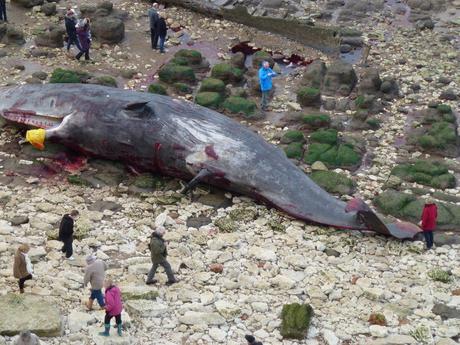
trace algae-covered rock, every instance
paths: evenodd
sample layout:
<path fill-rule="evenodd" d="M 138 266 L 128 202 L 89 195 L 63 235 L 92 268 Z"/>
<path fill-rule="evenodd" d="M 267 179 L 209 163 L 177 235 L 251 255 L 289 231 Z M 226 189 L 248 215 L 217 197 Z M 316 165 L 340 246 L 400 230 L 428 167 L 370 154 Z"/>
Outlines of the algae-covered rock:
<path fill-rule="evenodd" d="M 136 177 L 133 183 L 136 187 L 144 189 L 158 189 L 163 187 L 165 183 L 161 177 L 158 177 L 151 174 L 144 174 Z"/>
<path fill-rule="evenodd" d="M 321 94 L 320 90 L 316 88 L 307 87 L 303 87 L 298 90 L 297 95 L 297 102 L 303 106 L 315 106 L 320 105 L 321 101 Z"/>
<path fill-rule="evenodd" d="M 28 330 L 42 337 L 52 337 L 61 335 L 62 327 L 60 313 L 55 301 L 40 296 L 29 294 L 24 294 L 20 295 L 14 294 L 7 294 L 0 297 L 0 315 L 3 315 L 0 319 L 0 335 L 14 336 L 24 330 Z"/>
<path fill-rule="evenodd" d="M 222 102 L 222 97 L 220 93 L 216 92 L 199 92 L 196 96 L 194 101 L 198 104 L 209 108 L 218 109 L 218 108 Z"/>
<path fill-rule="evenodd" d="M 112 87 L 117 87 L 117 83 L 116 79 L 111 76 L 97 76 L 99 77 L 94 77 L 88 80 L 88 83 Z"/>
<path fill-rule="evenodd" d="M 290 144 L 284 149 L 287 157 L 293 159 L 301 159 L 303 155 L 303 143 L 299 142 L 293 142 Z"/>
<path fill-rule="evenodd" d="M 159 295 L 158 291 L 153 289 L 150 287 L 138 286 L 134 286 L 129 285 L 125 286 L 121 286 L 122 298 L 124 301 L 133 300 L 155 300 Z"/>
<path fill-rule="evenodd" d="M 443 149 L 447 147 L 447 145 L 455 145 L 457 141 L 457 136 L 455 131 L 455 127 L 449 122 L 442 121 L 440 122 L 434 123 L 427 133 L 419 138 L 418 142 L 421 147 L 425 149 L 431 149 L 435 148 L 439 149 Z"/>
<path fill-rule="evenodd" d="M 310 137 L 311 141 L 319 143 L 327 144 L 332 145 L 336 144 L 338 140 L 338 135 L 337 130 L 333 129 L 320 129 L 320 130 L 313 132 Z"/>
<path fill-rule="evenodd" d="M 307 125 L 308 127 L 312 129 L 316 129 L 329 126 L 331 122 L 331 119 L 329 115 L 325 114 L 309 114 L 302 117 L 302 119 L 303 123 Z"/>
<path fill-rule="evenodd" d="M 303 143 L 305 141 L 304 134 L 300 131 L 294 130 L 290 130 L 286 132 L 285 132 L 281 139 L 281 143 L 285 144 L 289 144 L 295 142 L 299 142 Z"/>
<path fill-rule="evenodd" d="M 49 83 L 81 83 L 89 79 L 90 75 L 88 73 L 64 69 L 60 68 L 56 68 L 52 73 Z"/>
<path fill-rule="evenodd" d="M 271 68 L 274 66 L 275 62 L 272 57 L 268 52 L 260 50 L 254 53 L 253 56 L 252 64 L 253 68 L 257 69 L 261 68 L 263 60 L 264 61 L 268 61 Z"/>
<path fill-rule="evenodd" d="M 90 184 L 84 179 L 81 176 L 77 175 L 69 175 L 68 177 L 67 175 L 67 180 L 70 184 L 82 186 L 89 186 Z"/>
<path fill-rule="evenodd" d="M 440 189 L 453 188 L 456 186 L 456 181 L 455 176 L 449 173 L 447 166 L 439 162 L 433 162 L 422 160 L 420 160 L 412 164 L 401 164 L 397 166 L 392 170 L 392 174 L 397 176 L 409 182 L 414 182 Z"/>
<path fill-rule="evenodd" d="M 257 107 L 255 102 L 251 100 L 245 98 L 234 96 L 230 96 L 224 101 L 223 106 L 224 109 L 234 114 L 243 114 L 247 116 L 249 116 L 255 113 Z"/>
<path fill-rule="evenodd" d="M 313 310 L 311 306 L 307 304 L 302 304 L 294 303 L 284 305 L 282 311 L 281 315 L 282 321 L 281 325 L 280 332 L 283 338 L 290 339 L 296 339 L 300 340 L 304 339 L 308 331 L 313 314 Z"/>
<path fill-rule="evenodd" d="M 247 222 L 252 221 L 257 217 L 257 213 L 255 210 L 248 208 L 237 208 L 239 209 L 234 209 L 229 212 L 229 216 L 232 220 L 236 221 L 240 221 Z"/>
<path fill-rule="evenodd" d="M 202 81 L 200 88 L 200 92 L 204 92 L 208 91 L 209 92 L 213 92 L 224 93 L 225 91 L 225 84 L 222 80 L 214 78 L 207 78 Z"/>
<path fill-rule="evenodd" d="M 333 171 L 315 171 L 309 176 L 312 180 L 327 191 L 327 192 L 342 195 L 347 194 L 351 194 L 353 191 L 355 186 L 353 181 L 346 176 L 342 174 L 337 173 Z"/>
<path fill-rule="evenodd" d="M 319 89 L 321 88 L 326 72 L 326 67 L 325 63 L 318 59 L 314 61 L 307 67 L 302 79 L 302 85 L 308 87 Z"/>
<path fill-rule="evenodd" d="M 240 69 L 232 66 L 232 65 L 225 63 L 221 63 L 214 66 L 213 67 L 211 71 L 211 76 L 214 78 L 219 79 L 225 82 L 226 83 L 237 83 L 242 81 L 243 79 L 243 71 Z"/>
<path fill-rule="evenodd" d="M 183 66 L 169 63 L 162 67 L 159 72 L 159 76 L 160 80 L 166 83 L 171 84 L 177 82 L 187 82 L 191 83 L 196 81 L 196 77 L 194 72 L 192 68 L 188 66 Z"/>
<path fill-rule="evenodd" d="M 174 83 L 173 86 L 176 91 L 177 92 L 181 94 L 188 94 L 192 93 L 193 90 L 192 89 L 189 85 L 186 84 L 181 82 L 176 82 L 178 83 Z"/>
<path fill-rule="evenodd" d="M 202 55 L 199 51 L 195 50 L 187 49 L 182 49 L 178 51 L 174 54 L 175 59 L 176 58 L 181 59 L 185 61 L 187 65 L 199 65 L 202 63 L 203 59 Z"/>
<path fill-rule="evenodd" d="M 341 61 L 334 61 L 328 68 L 324 80 L 322 89 L 323 93 L 332 96 L 336 94 L 336 93 L 343 96 L 348 96 L 351 92 L 356 84 L 358 79 L 352 65 Z"/>
<path fill-rule="evenodd" d="M 163 85 L 156 83 L 152 84 L 150 84 L 148 88 L 148 92 L 150 93 L 163 95 L 167 95 L 167 91 L 166 89 Z"/>
<path fill-rule="evenodd" d="M 234 232 L 238 230 L 238 225 L 234 220 L 229 217 L 222 217 L 214 221 L 214 224 L 219 228 L 221 232 L 227 233 Z"/>
<path fill-rule="evenodd" d="M 390 214 L 396 216 L 400 216 L 401 212 L 404 208 L 406 206 L 411 202 L 416 200 L 415 196 L 409 194 L 398 192 L 394 190 L 387 190 L 377 196 L 374 200 L 375 205 L 383 212 L 386 214 Z"/>

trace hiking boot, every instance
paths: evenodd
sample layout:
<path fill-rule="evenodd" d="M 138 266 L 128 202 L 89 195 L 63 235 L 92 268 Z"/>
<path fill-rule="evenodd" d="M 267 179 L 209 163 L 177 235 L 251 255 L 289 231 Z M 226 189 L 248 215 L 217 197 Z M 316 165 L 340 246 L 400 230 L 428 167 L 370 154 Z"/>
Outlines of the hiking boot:
<path fill-rule="evenodd" d="M 74 261 L 76 259 L 72 256 L 71 256 L 67 258 L 66 259 L 70 261 Z"/>
<path fill-rule="evenodd" d="M 174 280 L 170 281 L 167 281 L 166 284 L 168 286 L 172 285 L 178 282 L 176 281 L 178 280 Z"/>
<path fill-rule="evenodd" d="M 120 336 L 122 336 L 122 324 L 118 324 L 117 327 L 117 334 Z"/>
<path fill-rule="evenodd" d="M 147 286 L 148 285 L 152 285 L 157 283 L 157 281 L 158 280 L 154 279 L 150 281 L 146 281 Z"/>

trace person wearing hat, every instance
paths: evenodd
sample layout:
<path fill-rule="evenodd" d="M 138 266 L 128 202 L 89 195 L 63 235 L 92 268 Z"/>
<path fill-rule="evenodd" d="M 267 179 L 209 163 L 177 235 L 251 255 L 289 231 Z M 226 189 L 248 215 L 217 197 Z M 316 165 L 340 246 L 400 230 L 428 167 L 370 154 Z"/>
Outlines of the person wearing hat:
<path fill-rule="evenodd" d="M 69 53 L 71 45 L 74 44 L 78 49 L 80 52 L 82 49 L 80 43 L 77 36 L 77 30 L 76 28 L 77 20 L 75 12 L 71 7 L 66 13 L 65 18 L 65 26 L 68 39 L 67 42 L 67 50 Z"/>
<path fill-rule="evenodd" d="M 97 301 L 101 308 L 105 308 L 104 298 L 102 292 L 105 277 L 105 273 L 107 266 L 105 262 L 97 258 L 93 255 L 89 255 L 86 259 L 87 266 L 86 266 L 84 278 L 84 288 L 90 283 L 90 291 L 91 293 L 88 301 L 86 304 L 87 310 L 92 310 L 94 300 L 98 300 Z"/>
<path fill-rule="evenodd" d="M 431 249 L 434 243 L 433 231 L 434 231 L 436 227 L 437 217 L 437 206 L 435 203 L 433 198 L 429 197 L 425 200 L 425 204 L 422 213 L 421 220 L 419 224 L 423 231 L 426 243 L 427 249 Z"/>
<path fill-rule="evenodd" d="M 177 282 L 175 278 L 170 265 L 166 259 L 167 255 L 167 250 L 165 242 L 163 237 L 166 231 L 164 227 L 160 226 L 159 225 L 153 233 L 151 237 L 149 248 L 151 253 L 152 266 L 148 274 L 146 285 L 154 284 L 158 281 L 154 279 L 154 277 L 157 269 L 160 264 L 163 267 L 167 275 L 168 279 L 167 285 L 171 285 Z"/>
<path fill-rule="evenodd" d="M 158 3 L 154 2 L 153 4 L 152 2 L 152 7 L 148 10 L 148 14 L 150 27 L 151 41 L 151 45 L 152 49 L 156 50 L 157 48 L 158 41 L 159 37 L 157 32 L 156 29 L 156 22 L 157 22 L 159 18 L 159 14 L 158 13 L 159 7 Z"/>

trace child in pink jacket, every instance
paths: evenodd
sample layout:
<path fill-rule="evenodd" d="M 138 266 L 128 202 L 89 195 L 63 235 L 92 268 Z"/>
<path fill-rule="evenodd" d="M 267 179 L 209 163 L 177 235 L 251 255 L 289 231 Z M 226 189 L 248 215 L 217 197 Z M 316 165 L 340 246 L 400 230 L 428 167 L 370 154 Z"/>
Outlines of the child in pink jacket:
<path fill-rule="evenodd" d="M 121 292 L 119 288 L 115 285 L 111 279 L 107 278 L 104 282 L 105 292 L 105 307 L 106 313 L 105 317 L 104 322 L 105 331 L 100 333 L 100 335 L 105 336 L 109 336 L 110 326 L 110 320 L 115 316 L 118 336 L 122 336 L 122 326 L 121 313 L 123 308 L 122 303 Z"/>

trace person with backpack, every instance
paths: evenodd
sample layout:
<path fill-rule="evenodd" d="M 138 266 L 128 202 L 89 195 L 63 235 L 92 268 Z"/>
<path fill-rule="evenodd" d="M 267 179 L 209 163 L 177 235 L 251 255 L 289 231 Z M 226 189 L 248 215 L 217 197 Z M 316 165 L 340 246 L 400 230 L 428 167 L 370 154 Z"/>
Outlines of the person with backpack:
<path fill-rule="evenodd" d="M 110 320 L 114 317 L 116 321 L 117 331 L 118 335 L 122 337 L 122 326 L 121 313 L 123 309 L 121 293 L 119 288 L 113 283 L 112 279 L 108 278 L 104 281 L 105 293 L 105 310 L 106 312 L 104 320 L 104 332 L 101 332 L 100 335 L 105 336 L 109 336 L 110 328 Z"/>
<path fill-rule="evenodd" d="M 60 225 L 59 230 L 59 234 L 58 239 L 63 242 L 63 246 L 61 250 L 65 255 L 68 260 L 74 260 L 73 253 L 73 248 L 72 244 L 73 244 L 74 223 L 77 219 L 80 213 L 76 210 L 72 210 L 69 214 L 65 214 L 62 219 Z"/>
<path fill-rule="evenodd" d="M 18 248 L 16 252 L 14 257 L 13 272 L 14 277 L 18 280 L 19 289 L 21 294 L 25 293 L 24 292 L 24 284 L 26 280 L 30 280 L 34 277 L 32 276 L 33 272 L 33 267 L 30 259 L 28 255 L 30 248 L 29 244 L 21 244 Z"/>
<path fill-rule="evenodd" d="M 429 250 L 433 247 L 434 241 L 433 232 L 436 228 L 437 216 L 437 206 L 435 203 L 433 198 L 429 197 L 426 201 L 422 213 L 421 220 L 419 224 L 423 231 L 423 234 L 425 238 L 427 249 Z"/>
<path fill-rule="evenodd" d="M 160 265 L 164 268 L 168 278 L 166 285 L 171 285 L 177 282 L 175 278 L 170 265 L 166 258 L 167 256 L 167 250 L 165 242 L 163 238 L 166 230 L 163 226 L 158 226 L 151 236 L 149 248 L 151 253 L 152 266 L 148 274 L 146 284 L 149 285 L 154 284 L 158 281 L 154 279 L 156 271 Z"/>

